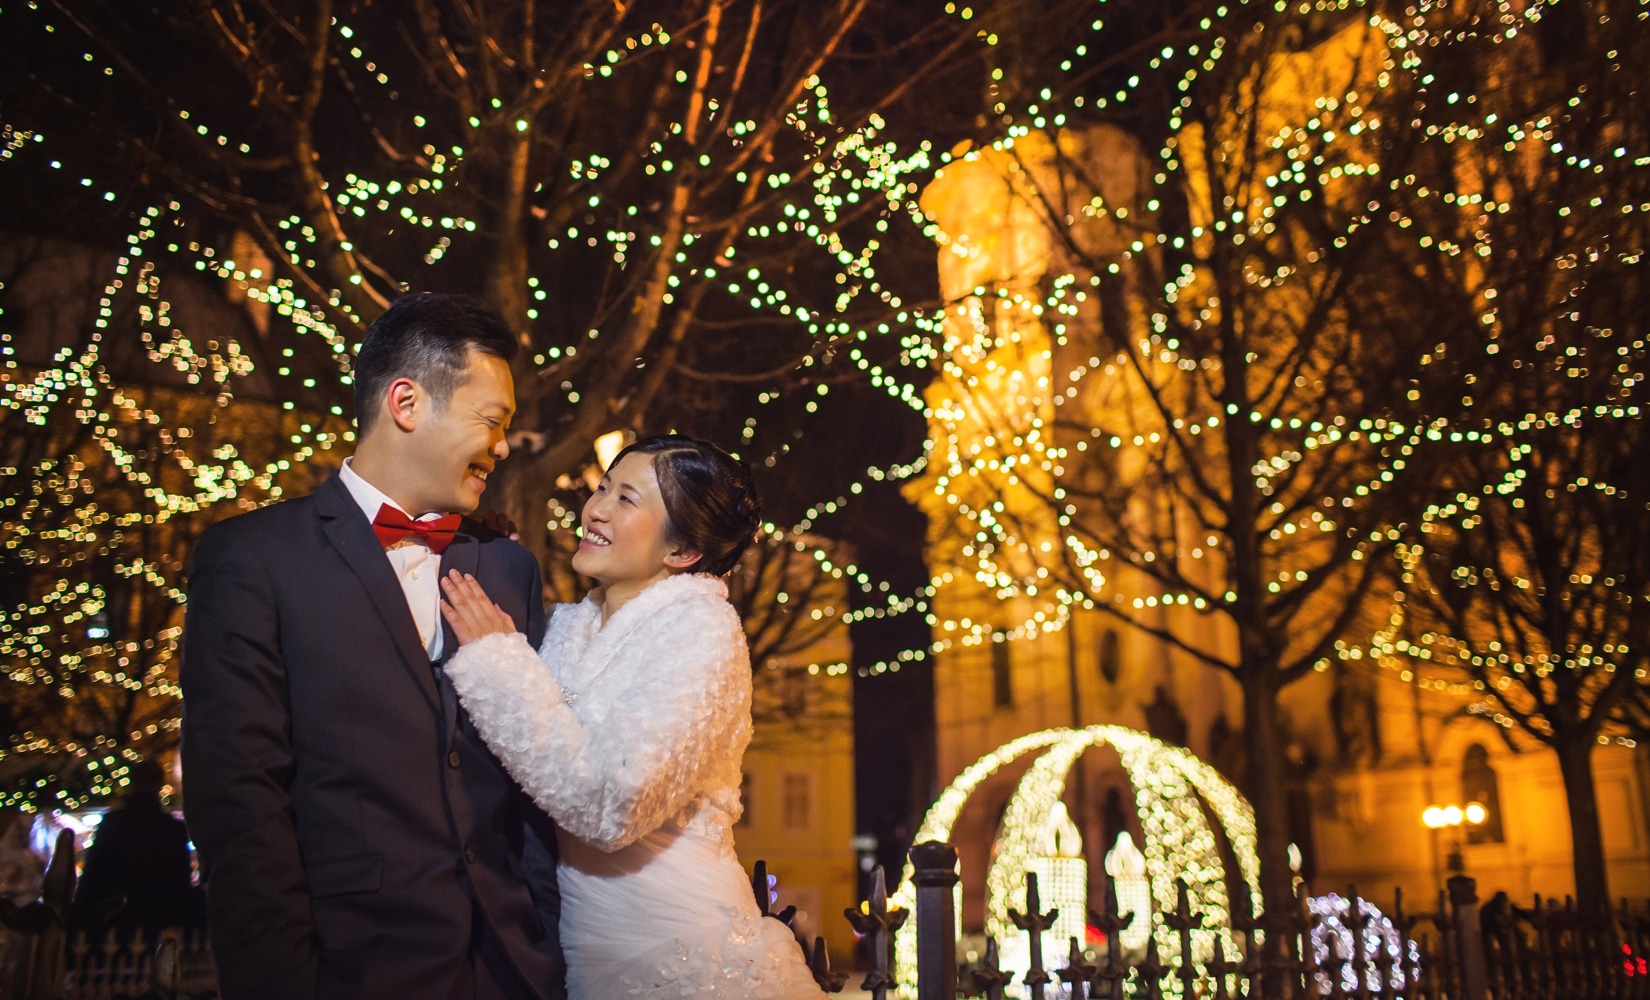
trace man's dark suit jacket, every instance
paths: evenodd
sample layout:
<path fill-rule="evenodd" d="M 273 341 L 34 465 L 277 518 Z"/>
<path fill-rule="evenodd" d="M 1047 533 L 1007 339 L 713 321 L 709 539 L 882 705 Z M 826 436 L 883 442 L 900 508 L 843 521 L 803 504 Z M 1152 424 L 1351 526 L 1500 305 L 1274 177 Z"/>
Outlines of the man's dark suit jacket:
<path fill-rule="evenodd" d="M 198 541 L 190 573 L 181 675 L 185 706 L 182 749 L 186 818 L 204 867 L 212 942 L 225 998 L 466 998 L 497 993 L 473 985 L 479 952 L 510 966 L 524 987 L 504 994 L 549 1000 L 564 996 L 553 825 L 513 782 L 480 739 L 418 635 L 404 592 L 369 521 L 336 475 L 309 497 L 282 502 L 214 525 Z M 537 561 L 522 547 L 467 521 L 441 558 L 441 569 L 472 573 L 536 646 L 545 626 Z M 459 645 L 444 621 L 444 655 Z"/>

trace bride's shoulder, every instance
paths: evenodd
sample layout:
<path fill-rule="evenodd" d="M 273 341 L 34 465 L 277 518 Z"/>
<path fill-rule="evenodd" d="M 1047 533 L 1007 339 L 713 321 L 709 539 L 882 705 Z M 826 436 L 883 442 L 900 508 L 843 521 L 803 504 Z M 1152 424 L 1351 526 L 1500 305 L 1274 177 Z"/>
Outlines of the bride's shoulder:
<path fill-rule="evenodd" d="M 700 633 L 719 626 L 739 626 L 738 614 L 728 599 L 728 591 L 724 580 L 702 574 L 685 574 L 656 583 L 649 589 L 654 600 L 647 616 L 661 633 L 689 631 Z"/>
<path fill-rule="evenodd" d="M 607 627 L 616 640 L 637 655 L 657 656 L 674 660 L 721 660 L 744 652 L 745 640 L 738 613 L 728 601 L 725 582 L 707 575 L 683 574 L 653 584 L 616 613 Z"/>
<path fill-rule="evenodd" d="M 551 603 L 546 610 L 547 623 L 541 648 L 541 653 L 557 645 L 564 645 L 572 641 L 573 636 L 589 632 L 594 621 L 599 618 L 599 610 L 587 600 L 575 603 Z"/>

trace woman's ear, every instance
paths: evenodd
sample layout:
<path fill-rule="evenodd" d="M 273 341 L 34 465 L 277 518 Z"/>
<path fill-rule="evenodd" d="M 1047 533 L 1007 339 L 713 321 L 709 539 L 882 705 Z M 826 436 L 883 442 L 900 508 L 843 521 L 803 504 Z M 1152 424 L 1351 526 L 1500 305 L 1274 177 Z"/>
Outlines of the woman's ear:
<path fill-rule="evenodd" d="M 665 556 L 664 563 L 671 570 L 677 572 L 683 572 L 693 569 L 702 559 L 702 553 L 695 549 L 680 547 L 673 550 Z"/>

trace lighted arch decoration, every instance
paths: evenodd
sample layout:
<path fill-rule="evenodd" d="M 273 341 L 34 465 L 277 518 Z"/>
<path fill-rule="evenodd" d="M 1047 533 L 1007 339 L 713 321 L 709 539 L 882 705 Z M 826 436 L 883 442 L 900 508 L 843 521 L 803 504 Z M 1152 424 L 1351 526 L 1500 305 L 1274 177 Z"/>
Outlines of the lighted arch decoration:
<path fill-rule="evenodd" d="M 1408 955 L 1404 954 L 1406 939 L 1390 919 L 1368 900 L 1359 900 L 1359 920 L 1352 920 L 1351 900 L 1333 893 L 1309 899 L 1307 908 L 1319 919 L 1311 928 L 1309 936 L 1315 962 L 1321 967 L 1316 976 L 1320 995 L 1327 996 L 1334 992 L 1330 973 L 1322 969 L 1329 961 L 1329 938 L 1337 938 L 1338 954 L 1346 961 L 1341 970 L 1339 991 L 1344 995 L 1355 994 L 1359 988 L 1359 976 L 1361 970 L 1366 989 L 1373 992 L 1402 990 L 1406 988 L 1406 968 L 1417 968 L 1420 962 L 1419 947 L 1413 939 L 1407 941 Z M 1360 971 L 1353 959 L 1357 953 L 1353 927 L 1362 925 L 1364 966 Z M 1383 987 L 1377 957 L 1384 949 L 1390 961 L 1389 983 Z"/>
<path fill-rule="evenodd" d="M 1172 912 L 1177 903 L 1176 878 L 1186 879 L 1191 910 L 1205 915 L 1206 929 L 1193 932 L 1193 957 L 1201 963 L 1211 957 L 1218 938 L 1229 956 L 1239 952 L 1232 937 L 1224 865 L 1199 799 L 1206 803 L 1223 830 L 1258 913 L 1260 897 L 1253 811 L 1241 794 L 1213 768 L 1183 748 L 1170 746 L 1144 733 L 1118 726 L 1100 725 L 1079 729 L 1051 729 L 1017 738 L 976 761 L 948 786 L 925 817 L 914 841 L 948 840 L 965 803 L 978 786 L 1006 765 L 1033 751 L 1043 751 L 1018 785 L 1006 809 L 995 857 L 986 877 L 987 932 L 1003 940 L 1016 932 L 1007 914 L 1010 907 L 1024 909 L 1024 878 L 1042 821 L 1062 795 L 1070 768 L 1089 747 L 1103 743 L 1117 751 L 1135 794 L 1155 912 Z M 896 974 L 902 994 L 915 996 L 916 952 L 915 928 L 910 922 L 896 934 Z M 1178 948 L 1170 930 L 1157 920 L 1153 930 L 1161 954 L 1178 964 Z M 915 905 L 909 862 L 893 901 L 909 909 Z"/>

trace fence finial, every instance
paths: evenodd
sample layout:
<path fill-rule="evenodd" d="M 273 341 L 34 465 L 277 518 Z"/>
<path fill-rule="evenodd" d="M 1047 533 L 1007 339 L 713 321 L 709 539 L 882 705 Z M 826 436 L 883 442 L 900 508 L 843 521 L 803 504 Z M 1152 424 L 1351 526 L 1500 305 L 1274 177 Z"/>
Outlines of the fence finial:
<path fill-rule="evenodd" d="M 996 939 L 988 936 L 985 954 L 981 960 L 966 967 L 958 991 L 968 996 L 983 996 L 988 1000 L 1003 1000 L 1004 987 L 1013 979 L 1013 973 L 1001 970 Z"/>
<path fill-rule="evenodd" d="M 1009 914 L 1011 920 L 1018 929 L 1028 932 L 1030 939 L 1030 968 L 1023 981 L 1030 991 L 1032 1000 L 1044 1000 L 1044 989 L 1052 979 L 1044 968 L 1042 952 L 1042 933 L 1053 926 L 1059 912 L 1057 908 L 1042 913 L 1037 873 L 1029 870 L 1026 874 L 1026 912 L 1022 913 L 1011 908 Z"/>
<path fill-rule="evenodd" d="M 874 1000 L 886 1000 L 888 989 L 896 983 L 888 968 L 890 935 L 906 923 L 909 912 L 898 908 L 889 909 L 884 870 L 880 865 L 872 869 L 871 897 L 858 908 L 849 908 L 843 911 L 856 931 L 871 938 L 871 954 L 872 966 L 860 987 L 872 993 Z"/>
<path fill-rule="evenodd" d="M 1191 913 L 1188 886 L 1184 878 L 1176 878 L 1177 902 L 1175 911 L 1163 916 L 1164 924 L 1178 933 L 1182 959 L 1178 974 L 1182 984 L 1182 997 L 1195 997 L 1196 968 L 1191 959 L 1193 952 L 1190 931 L 1204 927 L 1204 915 Z"/>
<path fill-rule="evenodd" d="M 1087 988 L 1100 967 L 1088 963 L 1082 947 L 1077 937 L 1073 936 L 1069 938 L 1069 949 L 1066 967 L 1057 973 L 1058 978 L 1067 985 L 1068 1000 L 1085 1000 Z"/>
<path fill-rule="evenodd" d="M 1206 966 L 1206 971 L 1212 982 L 1214 1000 L 1229 1000 L 1228 977 L 1240 972 L 1241 964 L 1226 960 L 1224 945 L 1218 934 L 1213 942 L 1213 955 Z"/>
<path fill-rule="evenodd" d="M 1156 936 L 1152 935 L 1148 940 L 1145 957 L 1135 968 L 1137 983 L 1135 994 L 1137 998 L 1143 996 L 1149 1000 L 1162 1000 L 1162 988 L 1161 981 L 1168 976 L 1171 970 L 1160 962 Z"/>
<path fill-rule="evenodd" d="M 1129 969 L 1123 964 L 1119 931 L 1123 928 L 1132 925 L 1137 915 L 1132 911 L 1120 916 L 1116 892 L 1115 878 L 1108 873 L 1105 878 L 1105 892 L 1102 913 L 1096 914 L 1091 911 L 1089 915 L 1090 921 L 1107 936 L 1107 960 L 1096 972 L 1092 985 L 1091 997 L 1099 999 L 1103 989 L 1107 1000 L 1123 1000 L 1123 984 Z"/>
<path fill-rule="evenodd" d="M 816 935 L 809 958 L 808 965 L 813 977 L 824 993 L 840 993 L 848 977 L 848 973 L 832 972 L 824 938 Z"/>
<path fill-rule="evenodd" d="M 758 859 L 755 863 L 751 884 L 761 916 L 774 918 L 791 927 L 796 911 L 795 905 L 789 905 L 776 913 L 771 910 L 771 888 L 765 860 Z"/>

